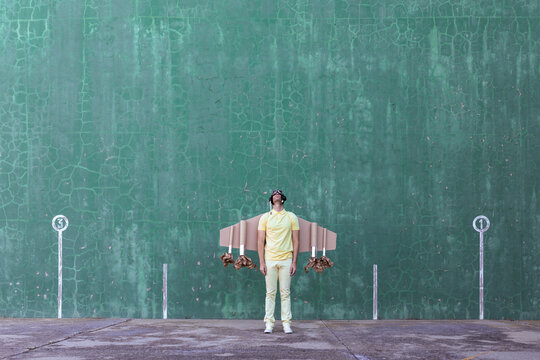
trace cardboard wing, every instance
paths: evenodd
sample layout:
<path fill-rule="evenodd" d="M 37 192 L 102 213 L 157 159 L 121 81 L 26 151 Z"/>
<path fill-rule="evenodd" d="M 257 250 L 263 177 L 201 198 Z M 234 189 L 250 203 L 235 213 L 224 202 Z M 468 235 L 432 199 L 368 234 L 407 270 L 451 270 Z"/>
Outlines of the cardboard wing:
<path fill-rule="evenodd" d="M 257 231 L 259 220 L 263 213 L 252 218 L 240 222 L 220 230 L 220 246 L 236 248 L 240 248 L 243 244 L 245 250 L 257 251 Z M 314 223 L 308 221 L 298 217 L 300 229 L 299 234 L 299 252 L 307 252 L 312 251 L 314 245 L 317 249 L 336 250 L 337 234 Z"/>

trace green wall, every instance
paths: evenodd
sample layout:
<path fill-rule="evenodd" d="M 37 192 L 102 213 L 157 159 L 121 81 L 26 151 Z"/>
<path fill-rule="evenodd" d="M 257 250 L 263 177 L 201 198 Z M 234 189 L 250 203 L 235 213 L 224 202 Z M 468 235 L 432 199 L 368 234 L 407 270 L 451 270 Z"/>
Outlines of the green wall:
<path fill-rule="evenodd" d="M 485 318 L 540 319 L 540 206 L 538 177 L 540 164 L 540 4 L 533 0 L 298 1 L 110 0 L 2 0 L 0 8 L 0 317 L 56 317 L 57 238 L 50 221 L 57 214 L 66 214 L 71 224 L 64 234 L 64 317 L 162 317 L 162 263 L 169 265 L 169 318 L 263 318 L 264 278 L 255 270 L 222 268 L 219 229 L 266 211 L 268 192 L 280 186 L 289 198 L 285 208 L 338 233 L 338 250 L 327 253 L 336 265 L 322 274 L 298 272 L 292 281 L 293 315 L 295 319 L 368 319 L 372 317 L 372 264 L 379 264 L 379 318 L 478 318 L 478 235 L 472 227 L 472 218 L 483 213 L 492 221 L 485 240 Z M 300 254 L 299 267 L 306 265 L 308 254 Z"/>

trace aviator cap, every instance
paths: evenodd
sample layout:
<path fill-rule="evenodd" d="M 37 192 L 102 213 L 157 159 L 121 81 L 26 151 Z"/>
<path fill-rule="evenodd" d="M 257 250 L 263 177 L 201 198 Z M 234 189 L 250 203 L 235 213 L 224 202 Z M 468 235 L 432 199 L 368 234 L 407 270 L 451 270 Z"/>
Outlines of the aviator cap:
<path fill-rule="evenodd" d="M 284 193 L 279 189 L 275 189 L 277 190 L 274 190 L 269 198 L 269 203 L 270 201 L 273 205 L 273 196 L 276 194 L 280 194 L 281 196 L 282 202 L 284 202 L 286 201 L 286 197 Z"/>

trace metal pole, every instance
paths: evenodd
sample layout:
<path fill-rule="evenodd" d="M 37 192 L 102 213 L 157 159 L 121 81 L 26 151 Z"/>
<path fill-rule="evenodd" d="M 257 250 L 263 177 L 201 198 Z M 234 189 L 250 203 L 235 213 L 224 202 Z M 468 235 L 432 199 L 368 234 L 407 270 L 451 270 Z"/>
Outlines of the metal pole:
<path fill-rule="evenodd" d="M 480 235 L 479 252 L 480 256 L 479 282 L 479 319 L 482 320 L 484 319 L 484 280 L 483 278 L 484 274 L 483 261 L 484 263 L 483 233 L 481 230 Z M 480 229 L 483 230 L 483 219 L 480 219 Z"/>
<path fill-rule="evenodd" d="M 59 231 L 58 234 L 58 318 L 61 319 L 62 317 L 62 231 Z"/>
<path fill-rule="evenodd" d="M 163 264 L 163 319 L 167 319 L 167 264 Z"/>
<path fill-rule="evenodd" d="M 484 319 L 484 266 L 483 268 L 484 258 L 483 233 L 488 230 L 490 226 L 490 222 L 488 218 L 482 215 L 476 217 L 473 221 L 473 227 L 479 234 L 479 319 L 482 320 Z M 478 228 L 476 223 L 479 220 L 480 227 Z M 484 225 L 484 220 L 485 222 L 485 228 Z"/>
<path fill-rule="evenodd" d="M 62 234 L 67 228 L 69 224 L 68 219 L 62 215 L 58 215 L 53 218 L 52 222 L 52 226 L 54 230 L 58 232 L 58 295 L 57 299 L 58 303 L 58 319 L 62 318 Z"/>
<path fill-rule="evenodd" d="M 373 320 L 377 320 L 378 318 L 377 303 L 377 299 L 378 296 L 377 291 L 378 282 L 377 275 L 377 264 L 374 264 L 373 267 Z"/>

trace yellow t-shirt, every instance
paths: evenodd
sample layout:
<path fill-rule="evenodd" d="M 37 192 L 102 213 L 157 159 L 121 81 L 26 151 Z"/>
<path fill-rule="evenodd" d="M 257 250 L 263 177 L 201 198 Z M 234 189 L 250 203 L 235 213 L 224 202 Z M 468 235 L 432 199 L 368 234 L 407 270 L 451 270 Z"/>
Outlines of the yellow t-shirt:
<path fill-rule="evenodd" d="M 292 230 L 299 230 L 299 224 L 297 216 L 294 213 L 283 210 L 279 212 L 272 210 L 261 217 L 259 221 L 258 230 L 266 231 L 265 259 L 273 261 L 284 260 L 291 258 L 293 250 L 292 235 Z"/>

